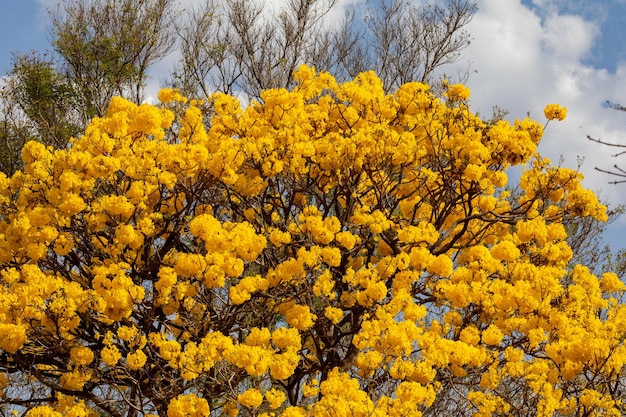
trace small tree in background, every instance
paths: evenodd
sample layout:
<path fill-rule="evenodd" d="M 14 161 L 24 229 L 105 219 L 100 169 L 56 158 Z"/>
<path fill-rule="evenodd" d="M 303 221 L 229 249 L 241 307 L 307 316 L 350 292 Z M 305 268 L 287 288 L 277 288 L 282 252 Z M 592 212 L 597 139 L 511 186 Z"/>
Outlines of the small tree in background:
<path fill-rule="evenodd" d="M 139 104 L 144 100 L 143 90 L 148 74 L 148 69 L 171 52 L 175 41 L 172 29 L 175 4 L 173 0 L 66 0 L 55 10 L 51 11 L 52 25 L 52 46 L 61 59 L 63 71 L 79 92 L 82 99 L 81 105 L 87 122 L 92 116 L 103 116 L 113 95 L 125 97 Z"/>
<path fill-rule="evenodd" d="M 15 56 L 12 69 L 7 78 L 7 82 L 3 89 L 3 100 L 8 107 L 10 102 L 20 110 L 19 115 L 11 112 L 4 113 L 5 117 L 11 115 L 16 123 L 21 120 L 33 127 L 33 136 L 46 145 L 59 149 L 65 147 L 69 138 L 79 134 L 84 128 L 81 112 L 78 109 L 81 103 L 80 97 L 75 85 L 63 74 L 58 71 L 52 59 L 46 54 L 31 53 L 27 55 Z"/>
<path fill-rule="evenodd" d="M 7 123 L 5 127 L 28 126 L 29 137 L 59 149 L 65 148 L 70 138 L 83 132 L 93 116 L 103 116 L 113 95 L 125 97 L 137 103 L 144 100 L 143 91 L 147 78 L 148 69 L 172 51 L 174 41 L 172 27 L 174 1 L 168 0 L 106 0 L 80 1 L 68 0 L 51 12 L 52 26 L 51 35 L 54 54 L 34 52 L 15 56 L 0 97 L 4 109 L 3 116 Z M 4 157 L 0 162 L 2 171 L 10 175 L 21 167 L 18 161 L 23 144 L 22 135 L 9 132 L 1 146 Z"/>
<path fill-rule="evenodd" d="M 23 162 L 21 158 L 21 150 L 25 143 L 35 138 L 34 129 L 29 120 L 24 117 L 22 111 L 16 103 L 5 99 L 6 90 L 0 90 L 0 106 L 2 106 L 0 113 L 0 171 L 11 174 L 23 168 Z"/>

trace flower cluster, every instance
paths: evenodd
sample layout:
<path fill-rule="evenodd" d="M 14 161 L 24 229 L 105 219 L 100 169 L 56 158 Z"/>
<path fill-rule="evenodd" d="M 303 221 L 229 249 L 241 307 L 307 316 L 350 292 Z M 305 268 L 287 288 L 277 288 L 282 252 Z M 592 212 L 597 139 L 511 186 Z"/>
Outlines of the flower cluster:
<path fill-rule="evenodd" d="M 550 104 L 545 107 L 544 112 L 545 117 L 549 120 L 557 120 L 561 121 L 565 119 L 567 115 L 567 108 L 564 107 L 557 104 Z"/>
<path fill-rule="evenodd" d="M 166 415 L 355 416 L 418 416 L 427 409 L 432 413 L 488 415 L 512 411 L 543 416 L 572 413 L 619 415 L 626 357 L 626 309 L 621 301 L 625 287 L 614 273 L 595 276 L 589 266 L 574 266 L 563 219 L 606 219 L 606 208 L 581 183 L 581 175 L 539 157 L 536 152 L 544 127 L 532 120 L 486 122 L 468 109 L 469 90 L 461 85 L 448 86 L 444 98 L 436 97 L 424 83 L 409 83 L 388 94 L 375 74 L 367 72 L 344 84 L 304 66 L 295 73 L 295 88 L 270 90 L 244 108 L 235 97 L 217 93 L 206 103 L 187 99 L 171 88 L 160 92 L 161 105 L 136 104 L 115 97 L 105 117 L 98 118 L 66 149 L 55 151 L 32 141 L 23 150 L 25 169 L 9 178 L 0 175 L 0 370 L 3 388 L 26 389 L 17 402 L 33 406 L 28 415 L 97 415 L 131 407 L 133 413 Z M 522 165 L 519 194 L 506 191 L 508 167 Z M 567 111 L 558 105 L 548 105 L 545 117 L 562 121 Z"/>

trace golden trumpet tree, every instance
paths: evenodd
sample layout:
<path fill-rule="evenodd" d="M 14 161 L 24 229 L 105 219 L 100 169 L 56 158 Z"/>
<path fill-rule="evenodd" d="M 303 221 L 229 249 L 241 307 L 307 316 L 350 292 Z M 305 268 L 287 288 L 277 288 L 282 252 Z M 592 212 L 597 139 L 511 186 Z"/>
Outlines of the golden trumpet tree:
<path fill-rule="evenodd" d="M 215 114 L 205 121 L 199 101 L 187 100 L 171 88 L 160 92 L 161 105 L 137 104 L 114 97 L 104 118 L 96 118 L 68 149 L 54 151 L 34 141 L 24 147 L 25 170 L 0 179 L 0 363 L 3 409 L 30 416 L 83 415 L 138 416 L 273 416 L 566 415 L 619 415 L 623 411 L 626 311 L 620 299 L 624 286 L 614 273 L 595 277 L 585 265 L 567 266 L 572 255 L 562 221 L 574 217 L 607 218 L 595 195 L 581 186 L 579 172 L 553 165 L 535 152 L 545 126 L 529 119 L 487 123 L 469 110 L 469 90 L 461 85 L 447 85 L 445 97 L 436 98 L 423 83 L 407 83 L 388 95 L 376 75 L 369 71 L 344 84 L 304 66 L 295 73 L 296 87 L 264 91 L 260 100 L 243 107 L 235 97 L 219 93 L 211 98 Z M 507 191 L 507 167 L 523 165 L 518 194 Z M 552 104 L 545 109 L 547 119 L 564 119 L 566 109 Z"/>

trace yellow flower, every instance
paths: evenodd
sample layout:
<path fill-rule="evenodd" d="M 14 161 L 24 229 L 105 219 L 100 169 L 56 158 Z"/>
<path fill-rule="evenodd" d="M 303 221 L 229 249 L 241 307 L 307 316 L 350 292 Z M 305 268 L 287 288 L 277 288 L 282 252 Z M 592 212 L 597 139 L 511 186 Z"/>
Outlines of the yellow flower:
<path fill-rule="evenodd" d="M 332 293 L 334 286 L 334 282 L 332 279 L 332 275 L 330 270 L 326 269 L 319 275 L 313 288 L 313 293 L 317 296 L 323 295 L 327 297 L 334 298 Z"/>
<path fill-rule="evenodd" d="M 479 332 L 477 328 L 473 326 L 469 326 L 471 327 L 466 327 L 461 331 L 459 339 L 464 342 L 470 345 L 477 345 L 480 340 L 480 336 Z"/>
<path fill-rule="evenodd" d="M 313 326 L 315 322 L 316 318 L 315 314 L 311 314 L 309 306 L 298 305 L 294 305 L 285 312 L 285 320 L 292 326 L 299 330 L 306 330 Z"/>
<path fill-rule="evenodd" d="M 429 267 L 435 258 L 430 252 L 427 248 L 419 247 L 415 247 L 417 248 L 412 248 L 409 254 L 411 266 L 415 269 L 418 270 Z"/>
<path fill-rule="evenodd" d="M 494 258 L 499 260 L 512 261 L 516 260 L 520 255 L 520 251 L 514 243 L 510 241 L 502 241 L 493 246 L 491 253 Z"/>
<path fill-rule="evenodd" d="M 354 362 L 354 365 L 359 368 L 359 375 L 364 377 L 368 377 L 372 375 L 375 370 L 379 368 L 384 358 L 383 354 L 374 350 L 370 350 L 366 352 L 360 352 L 357 356 Z"/>
<path fill-rule="evenodd" d="M 307 397 L 313 397 L 318 395 L 319 391 L 319 383 L 316 379 L 312 379 L 314 380 L 311 380 L 307 383 L 303 385 L 302 391 L 304 396 Z"/>
<path fill-rule="evenodd" d="M 427 266 L 427 270 L 431 273 L 442 277 L 451 276 L 453 268 L 453 264 L 451 260 L 447 255 L 441 255 L 433 258 L 431 263 Z"/>
<path fill-rule="evenodd" d="M 356 244 L 358 239 L 355 235 L 348 231 L 343 231 L 335 234 L 335 240 L 343 247 L 348 250 L 352 250 Z"/>
<path fill-rule="evenodd" d="M 567 114 L 567 108 L 556 104 L 548 104 L 544 109 L 544 113 L 545 117 L 549 120 L 555 120 L 561 121 L 565 119 Z"/>
<path fill-rule="evenodd" d="M 503 333 L 498 327 L 494 325 L 490 325 L 488 328 L 483 331 L 481 336 L 483 342 L 489 345 L 499 345 L 503 338 Z"/>
<path fill-rule="evenodd" d="M 271 335 L 269 329 L 265 328 L 255 328 L 257 327 L 251 329 L 248 335 L 245 340 L 245 343 L 250 346 L 269 346 Z"/>
<path fill-rule="evenodd" d="M 237 405 L 233 402 L 229 402 L 225 405 L 224 405 L 223 409 L 228 417 L 236 417 L 239 413 L 239 411 Z"/>
<path fill-rule="evenodd" d="M 335 307 L 329 306 L 325 308 L 324 313 L 325 317 L 329 319 L 334 324 L 336 324 L 340 322 L 344 315 L 343 310 L 340 309 Z"/>
<path fill-rule="evenodd" d="M 269 404 L 270 408 L 275 409 L 279 408 L 284 402 L 286 398 L 285 393 L 274 388 L 273 388 L 265 392 L 265 396 Z"/>
<path fill-rule="evenodd" d="M 56 411 L 48 406 L 38 406 L 29 410 L 25 415 L 25 417 L 62 417 L 62 414 Z"/>
<path fill-rule="evenodd" d="M 137 335 L 138 333 L 138 329 L 134 326 L 120 326 L 120 327 L 117 331 L 117 333 L 118 337 L 124 341 L 129 342 L 134 339 Z"/>
<path fill-rule="evenodd" d="M 66 256 L 74 247 L 74 242 L 69 234 L 60 234 L 57 238 L 54 243 L 54 252 L 61 256 Z"/>
<path fill-rule="evenodd" d="M 269 239 L 274 246 L 278 248 L 282 246 L 291 242 L 291 234 L 288 232 L 284 232 L 279 229 L 273 228 L 271 230 Z"/>
<path fill-rule="evenodd" d="M 187 394 L 185 395 L 180 395 L 170 401 L 167 410 L 167 417 L 206 417 L 210 415 L 210 408 L 207 399 L 201 398 L 194 394 Z"/>
<path fill-rule="evenodd" d="M 106 346 L 101 350 L 100 355 L 102 360 L 106 365 L 111 366 L 115 366 L 121 358 L 122 356 L 117 347 L 112 345 L 110 346 Z"/>
<path fill-rule="evenodd" d="M 61 386 L 69 390 L 76 391 L 81 391 L 86 383 L 91 379 L 92 375 L 92 371 L 74 370 L 73 371 L 64 373 L 61 377 L 59 381 Z"/>
<path fill-rule="evenodd" d="M 306 411 L 300 407 L 290 406 L 285 409 L 280 415 L 280 417 L 306 417 L 307 415 Z"/>
<path fill-rule="evenodd" d="M 448 98 L 452 101 L 464 101 L 469 99 L 470 95 L 470 89 L 465 86 L 461 84 L 455 84 L 448 87 L 446 94 Z"/>
<path fill-rule="evenodd" d="M 145 354 L 142 350 L 138 350 L 134 352 L 129 354 L 128 354 L 126 359 L 128 366 L 131 370 L 136 370 L 141 368 L 145 365 L 147 358 Z"/>
<path fill-rule="evenodd" d="M 27 164 L 38 161 L 44 160 L 51 157 L 50 151 L 42 143 L 35 141 L 28 141 L 24 146 L 21 153 L 23 161 Z"/>
<path fill-rule="evenodd" d="M 263 396 L 256 388 L 252 388 L 238 395 L 237 400 L 240 404 L 246 407 L 251 408 L 258 408 L 262 404 L 263 400 Z"/>
<path fill-rule="evenodd" d="M 94 358 L 94 354 L 92 350 L 86 347 L 80 346 L 82 347 L 75 347 L 70 350 L 70 359 L 77 365 L 87 365 L 91 363 Z"/>
<path fill-rule="evenodd" d="M 270 375 L 277 380 L 287 380 L 294 372 L 300 359 L 299 354 L 293 349 L 288 349 L 286 352 L 274 355 L 269 365 L 270 371 Z"/>
<path fill-rule="evenodd" d="M 292 349 L 298 351 L 301 347 L 301 340 L 300 335 L 297 329 L 293 328 L 280 327 L 272 333 L 272 341 L 275 346 L 280 349 Z"/>
<path fill-rule="evenodd" d="M 601 289 L 605 292 L 610 292 L 623 291 L 625 287 L 624 282 L 620 280 L 617 274 L 608 272 L 603 274 L 601 278 L 600 285 Z"/>
<path fill-rule="evenodd" d="M 162 88 L 158 94 L 158 98 L 161 102 L 166 104 L 175 101 L 186 103 L 187 99 L 181 95 L 177 89 L 167 88 Z"/>
<path fill-rule="evenodd" d="M 14 353 L 23 346 L 27 339 L 26 329 L 23 325 L 6 324 L 0 323 L 0 349 L 1 349 L 9 353 Z"/>
<path fill-rule="evenodd" d="M 405 381 L 400 384 L 396 390 L 396 394 L 400 400 L 407 403 L 418 404 L 425 404 L 428 406 L 434 402 L 435 398 L 435 391 L 432 386 L 425 386 L 417 382 L 409 381 Z"/>

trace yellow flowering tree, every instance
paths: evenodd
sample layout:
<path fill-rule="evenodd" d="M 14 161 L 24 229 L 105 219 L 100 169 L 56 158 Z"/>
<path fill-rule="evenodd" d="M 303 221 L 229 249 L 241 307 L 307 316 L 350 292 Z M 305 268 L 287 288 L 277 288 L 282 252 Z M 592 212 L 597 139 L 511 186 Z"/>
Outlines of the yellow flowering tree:
<path fill-rule="evenodd" d="M 553 415 L 620 415 L 623 409 L 626 311 L 620 300 L 624 286 L 615 274 L 593 275 L 587 265 L 567 266 L 572 255 L 562 221 L 572 217 L 606 219 L 606 209 L 580 182 L 579 172 L 554 165 L 536 153 L 544 125 L 528 119 L 487 123 L 469 110 L 469 89 L 451 84 L 443 98 L 436 98 L 423 83 L 407 83 L 388 95 L 374 73 L 367 72 L 346 83 L 338 83 L 328 74 L 300 67 L 293 90 L 269 89 L 244 109 L 233 95 L 215 94 L 211 99 L 215 114 L 206 121 L 199 103 L 166 88 L 160 94 L 161 105 L 139 105 L 114 97 L 104 118 L 96 118 L 68 149 L 54 151 L 33 141 L 23 148 L 24 170 L 0 179 L 0 377 L 3 406 L 30 415 L 286 416 Z M 507 191 L 507 168 L 518 164 L 524 167 L 517 194 Z M 565 108 L 549 105 L 546 117 L 564 118 Z"/>

